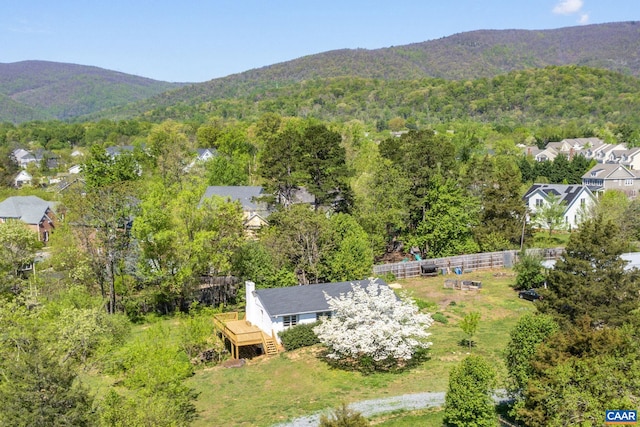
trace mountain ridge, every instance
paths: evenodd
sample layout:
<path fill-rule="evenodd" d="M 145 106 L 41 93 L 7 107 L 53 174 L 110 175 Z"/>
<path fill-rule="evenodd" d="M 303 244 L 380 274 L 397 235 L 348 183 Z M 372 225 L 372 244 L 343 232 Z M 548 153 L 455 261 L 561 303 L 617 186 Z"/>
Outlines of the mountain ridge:
<path fill-rule="evenodd" d="M 29 60 L 10 63 L 0 63 L 0 120 L 16 122 L 31 120 L 65 120 L 102 110 L 138 101 L 184 85 L 184 83 L 176 83 L 164 82 L 92 66 L 36 60 Z"/>
<path fill-rule="evenodd" d="M 3 64 L 0 64 L 0 95 L 5 95 L 18 104 L 7 104 L 7 98 L 0 97 L 0 120 L 20 121 L 20 114 L 27 116 L 24 110 L 33 109 L 28 121 L 40 115 L 65 120 L 77 118 L 90 119 L 135 117 L 157 108 L 168 108 L 175 105 L 204 103 L 214 100 L 248 96 L 272 88 L 318 79 L 342 77 L 355 77 L 386 80 L 414 80 L 424 78 L 437 78 L 449 80 L 468 80 L 493 77 L 513 71 L 551 66 L 574 65 L 605 69 L 636 77 L 640 76 L 640 22 L 630 21 L 569 27 L 547 30 L 474 30 L 436 39 L 404 45 L 373 49 L 339 49 L 306 56 L 199 83 L 186 84 L 161 82 L 169 86 L 152 85 L 153 90 L 146 88 L 151 79 L 114 72 L 121 79 L 127 75 L 133 78 L 129 86 L 116 78 L 112 81 L 107 79 L 102 89 L 94 87 L 92 94 L 102 94 L 105 101 L 97 104 L 81 98 L 86 89 L 79 89 L 69 86 L 44 85 L 36 89 L 10 94 L 6 91 L 10 79 L 3 79 Z M 50 102 L 63 95 L 74 99 L 70 101 Z M 99 84 L 85 71 L 85 80 Z M 14 118 L 7 118 L 4 110 L 15 112 Z M 81 88 L 92 87 L 86 83 Z"/>

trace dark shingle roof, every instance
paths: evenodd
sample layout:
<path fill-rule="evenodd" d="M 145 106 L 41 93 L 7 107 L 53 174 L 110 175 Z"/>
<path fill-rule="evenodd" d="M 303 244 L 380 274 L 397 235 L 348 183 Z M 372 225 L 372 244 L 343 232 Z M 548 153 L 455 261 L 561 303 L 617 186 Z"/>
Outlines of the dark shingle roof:
<path fill-rule="evenodd" d="M 260 300 L 270 316 L 274 317 L 286 315 L 319 312 L 325 312 L 330 310 L 324 293 L 326 292 L 329 296 L 337 297 L 341 294 L 345 294 L 353 290 L 352 284 L 365 286 L 369 283 L 369 279 L 359 281 L 328 283 L 296 286 L 279 288 L 261 289 L 254 291 L 255 294 Z M 376 279 L 376 283 L 387 287 L 385 282 L 380 279 Z"/>
<path fill-rule="evenodd" d="M 560 200 L 566 204 L 566 206 L 570 206 L 576 198 L 585 187 L 585 186 L 574 184 L 575 185 L 555 184 L 533 184 L 522 199 L 527 200 L 533 193 L 540 191 L 548 196 L 552 194 L 556 196 L 560 196 Z"/>

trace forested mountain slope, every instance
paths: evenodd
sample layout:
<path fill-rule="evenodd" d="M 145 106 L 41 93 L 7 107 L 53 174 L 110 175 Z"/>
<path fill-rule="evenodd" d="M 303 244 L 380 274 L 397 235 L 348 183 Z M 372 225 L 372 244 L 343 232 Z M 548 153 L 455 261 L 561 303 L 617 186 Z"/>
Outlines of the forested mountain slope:
<path fill-rule="evenodd" d="M 490 78 L 512 71 L 558 65 L 579 65 L 610 70 L 633 76 L 640 76 L 640 22 L 622 22 L 571 27 L 551 30 L 482 30 L 462 33 L 421 43 L 372 50 L 360 49 L 347 49 L 325 52 L 201 83 L 188 85 L 163 82 L 87 66 L 39 61 L 27 61 L 10 64 L 0 64 L 0 121 L 22 122 L 31 120 L 72 119 L 130 118 L 151 112 L 152 117 L 158 111 L 175 109 L 183 110 L 185 106 L 201 106 L 216 100 L 255 97 L 259 101 L 264 94 L 323 79 L 372 79 L 383 82 L 414 81 L 431 78 L 459 81 Z"/>
<path fill-rule="evenodd" d="M 609 122 L 640 125 L 640 119 L 637 114 L 640 109 L 640 79 L 607 70 L 573 66 L 552 67 L 515 71 L 489 79 L 458 81 L 428 78 L 406 81 L 343 77 L 311 80 L 270 89 L 257 90 L 245 96 L 204 101 L 193 99 L 150 110 L 143 113 L 144 119 L 157 122 L 168 119 L 202 121 L 211 116 L 244 120 L 255 120 L 265 113 L 273 112 L 285 116 L 313 117 L 329 121 L 346 121 L 356 119 L 368 123 L 386 123 L 395 116 L 420 125 L 431 124 L 453 120 L 473 120 L 487 122 L 528 124 L 577 120 L 584 123 L 595 122 Z"/>
<path fill-rule="evenodd" d="M 14 63 L 0 63 L 0 121 L 20 122 L 34 120 L 67 119 L 109 108 L 141 100 L 180 86 L 182 84 L 163 82 L 89 66 L 42 61 L 23 61 Z"/>
<path fill-rule="evenodd" d="M 431 77 L 453 80 L 468 80 L 493 77 L 512 71 L 556 65 L 580 65 L 611 70 L 635 76 L 640 75 L 640 22 L 623 22 L 572 27 L 550 30 L 483 30 L 462 33 L 432 41 L 373 50 L 357 49 L 336 50 L 309 56 L 185 87 L 150 99 L 118 111 L 108 113 L 112 117 L 128 117 L 154 109 L 168 107 L 178 104 L 194 105 L 222 98 L 247 97 L 268 89 L 276 89 L 296 83 L 319 79 L 342 77 L 388 80 L 413 80 Z"/>

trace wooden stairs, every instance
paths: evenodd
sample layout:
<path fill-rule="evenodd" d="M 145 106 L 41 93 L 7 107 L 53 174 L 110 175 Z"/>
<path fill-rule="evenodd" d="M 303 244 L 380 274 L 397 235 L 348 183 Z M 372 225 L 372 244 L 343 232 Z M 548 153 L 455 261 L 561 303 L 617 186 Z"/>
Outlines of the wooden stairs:
<path fill-rule="evenodd" d="M 279 350 L 278 348 L 278 344 L 275 338 L 271 336 L 269 336 L 264 333 L 262 334 L 263 340 L 263 347 L 265 351 L 265 352 L 268 356 L 272 356 L 278 354 Z"/>

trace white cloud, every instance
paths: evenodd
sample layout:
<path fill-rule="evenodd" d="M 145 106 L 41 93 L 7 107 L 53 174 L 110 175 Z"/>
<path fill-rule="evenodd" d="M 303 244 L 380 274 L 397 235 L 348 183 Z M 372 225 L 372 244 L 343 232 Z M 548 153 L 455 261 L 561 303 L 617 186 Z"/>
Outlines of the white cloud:
<path fill-rule="evenodd" d="M 562 0 L 552 9 L 553 13 L 558 14 L 567 15 L 579 12 L 583 5 L 583 0 Z"/>
<path fill-rule="evenodd" d="M 580 24 L 588 24 L 589 22 L 589 15 L 588 13 L 584 13 L 582 14 L 581 14 L 579 19 L 578 22 Z"/>

